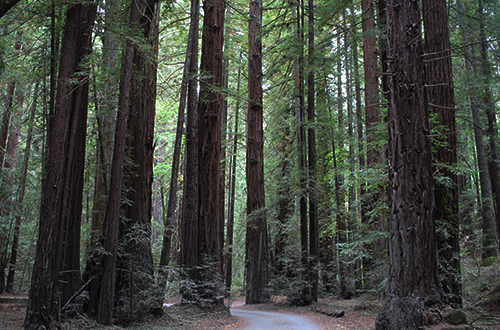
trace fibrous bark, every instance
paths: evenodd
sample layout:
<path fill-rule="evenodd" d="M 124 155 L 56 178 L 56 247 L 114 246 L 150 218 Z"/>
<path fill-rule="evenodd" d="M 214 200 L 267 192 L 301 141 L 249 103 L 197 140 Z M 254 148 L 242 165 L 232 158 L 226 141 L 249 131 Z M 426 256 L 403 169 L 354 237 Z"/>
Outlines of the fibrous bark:
<path fill-rule="evenodd" d="M 50 111 L 47 158 L 44 166 L 45 176 L 42 186 L 42 196 L 40 212 L 39 234 L 28 307 L 26 312 L 25 329 L 51 328 L 54 322 L 60 321 L 62 315 L 70 311 L 73 296 L 80 288 L 80 228 L 82 208 L 83 181 L 88 95 L 88 75 L 82 63 L 91 50 L 92 31 L 97 5 L 91 2 L 73 4 L 67 9 L 59 73 L 56 106 Z"/>
<path fill-rule="evenodd" d="M 246 244 L 246 304 L 267 302 L 270 296 L 267 288 L 269 275 L 268 270 L 267 245 L 267 223 L 265 213 L 264 168 L 263 115 L 262 68 L 262 44 L 261 40 L 262 20 L 262 4 L 260 0 L 250 0 L 249 41 L 248 105 L 247 120 L 246 178 L 247 184 L 247 209 Z"/>
<path fill-rule="evenodd" d="M 420 10 L 417 2 L 389 0 L 387 4 L 388 26 L 388 44 L 390 104 L 389 111 L 389 186 L 390 208 L 389 225 L 390 229 L 389 244 L 390 267 L 387 288 L 387 297 L 386 308 L 382 309 L 377 319 L 376 329 L 418 329 L 423 327 L 423 313 L 429 308 L 442 302 L 444 296 L 438 278 L 437 241 L 433 216 L 434 202 L 431 144 L 429 133 L 429 119 L 424 102 L 424 85 L 420 20 Z"/>
<path fill-rule="evenodd" d="M 441 180 L 435 180 L 435 198 L 434 219 L 440 229 L 437 233 L 447 233 L 444 235 L 438 234 L 439 258 L 442 271 L 440 275 L 444 291 L 449 297 L 452 304 L 457 307 L 461 306 L 461 296 L 462 292 L 461 285 L 458 205 L 458 184 L 457 177 L 453 172 L 451 167 L 457 162 L 457 139 L 454 106 L 455 108 L 452 72 L 449 33 L 446 4 L 445 0 L 432 1 L 428 0 L 423 0 L 422 4 L 424 15 L 425 41 L 424 45 L 425 57 L 425 99 L 426 105 L 432 113 L 437 115 L 437 124 L 445 129 L 441 132 L 443 137 L 440 142 L 435 144 L 435 155 L 437 163 L 434 167 L 434 176 L 439 175 Z"/>

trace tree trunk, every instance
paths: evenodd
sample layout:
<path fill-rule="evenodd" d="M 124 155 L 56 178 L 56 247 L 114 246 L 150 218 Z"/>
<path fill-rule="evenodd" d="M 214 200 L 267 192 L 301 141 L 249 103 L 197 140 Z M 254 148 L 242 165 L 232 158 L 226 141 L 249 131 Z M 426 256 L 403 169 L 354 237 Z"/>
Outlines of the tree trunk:
<path fill-rule="evenodd" d="M 438 175 L 441 179 L 435 180 L 435 198 L 434 219 L 438 228 L 438 253 L 441 270 L 441 283 L 445 293 L 454 307 L 462 307 L 462 293 L 460 267 L 460 258 L 458 204 L 458 179 L 451 169 L 457 161 L 457 139 L 454 106 L 455 108 L 450 47 L 446 1 L 422 0 L 422 9 L 425 14 L 424 18 L 425 38 L 424 48 L 425 54 L 425 105 L 430 108 L 431 113 L 436 114 L 438 124 L 445 129 L 441 132 L 444 137 L 434 146 L 437 165 L 434 166 L 434 176 Z"/>
<path fill-rule="evenodd" d="M 308 133 L 308 150 L 309 184 L 309 233 L 310 245 L 311 265 L 310 263 L 311 272 L 312 300 L 318 301 L 319 261 L 320 254 L 319 247 L 319 235 L 318 212 L 317 165 L 316 140 L 316 130 L 315 123 L 316 119 L 315 108 L 315 76 L 314 72 L 315 68 L 314 41 L 314 0 L 308 0 L 309 12 L 308 21 L 309 25 L 308 36 L 308 51 L 309 55 L 308 82 L 308 120 L 309 124 Z"/>
<path fill-rule="evenodd" d="M 434 200 L 431 143 L 429 135 L 429 119 L 424 102 L 424 85 L 420 20 L 420 10 L 417 2 L 389 0 L 387 5 L 388 25 L 388 51 L 390 80 L 389 135 L 389 187 L 390 207 L 389 224 L 390 228 L 389 249 L 390 266 L 388 282 L 386 307 L 382 309 L 377 318 L 376 329 L 419 329 L 423 327 L 424 313 L 430 308 L 443 302 L 444 295 L 438 279 L 437 241 L 433 216 Z"/>
<path fill-rule="evenodd" d="M 264 165 L 263 112 L 262 67 L 262 3 L 258 1 L 250 1 L 248 39 L 249 45 L 248 60 L 249 64 L 248 79 L 248 98 L 246 156 L 247 206 L 246 247 L 245 261 L 246 265 L 246 303 L 251 304 L 267 302 L 270 297 L 268 289 L 268 247 L 267 224 L 265 212 Z"/>
<path fill-rule="evenodd" d="M 223 54 L 225 2 L 219 0 L 207 0 L 203 2 L 204 14 L 200 70 L 203 74 L 200 80 L 200 92 L 198 102 L 198 168 L 199 192 L 198 237 L 197 241 L 191 241 L 187 244 L 197 244 L 197 263 L 192 266 L 201 266 L 201 272 L 193 279 L 201 281 L 195 285 L 200 298 L 215 304 L 222 304 L 221 293 L 222 286 L 220 279 L 222 268 L 222 250 L 223 234 L 220 223 L 220 165 L 222 98 L 221 86 L 223 87 L 222 71 L 223 67 Z"/>
<path fill-rule="evenodd" d="M 126 193 L 125 199 L 129 202 L 123 204 L 121 214 L 124 219 L 120 223 L 120 244 L 123 248 L 123 253 L 119 254 L 118 259 L 119 270 L 116 277 L 116 297 L 119 314 L 115 313 L 115 317 L 119 323 L 133 321 L 149 310 L 155 299 L 150 298 L 150 291 L 153 284 L 153 260 L 151 246 L 152 190 L 153 176 L 154 128 L 156 93 L 156 77 L 158 33 L 156 11 L 157 1 L 142 1 L 139 5 L 140 15 L 141 33 L 144 43 L 142 47 L 135 46 L 133 61 L 132 85 L 129 104 L 130 108 L 129 113 L 126 144 L 126 154 L 131 157 L 124 167 L 124 186 Z M 162 311 L 156 308 L 155 312 Z"/>
<path fill-rule="evenodd" d="M 191 9 L 193 32 L 191 59 L 189 69 L 190 74 L 188 84 L 188 93 L 186 118 L 185 169 L 181 224 L 181 265 L 189 280 L 196 281 L 200 280 L 199 269 L 196 267 L 202 263 L 198 252 L 199 230 L 198 218 L 199 206 L 199 184 L 198 151 L 198 122 L 197 97 L 198 81 L 197 77 L 198 69 L 198 38 L 199 4 L 198 0 L 192 0 Z M 184 300 L 195 300 L 194 293 L 185 285 L 181 290 Z"/>
<path fill-rule="evenodd" d="M 94 85 L 98 136 L 96 149 L 96 171 L 94 183 L 94 202 L 92 212 L 91 236 L 89 244 L 86 266 L 83 278 L 84 282 L 90 281 L 87 287 L 89 294 L 88 302 L 84 303 L 84 308 L 88 314 L 93 316 L 97 315 L 97 307 L 99 295 L 101 266 L 97 251 L 101 246 L 103 223 L 106 210 L 106 204 L 110 183 L 110 175 L 113 152 L 113 134 L 115 127 L 118 98 L 116 92 L 119 88 L 119 78 L 117 70 L 111 69 L 118 66 L 119 50 L 120 45 L 113 31 L 113 20 L 121 8 L 121 1 L 116 1 L 104 7 L 105 13 L 105 28 L 103 42 L 103 62 L 101 68 L 101 78 L 104 82 L 98 86 Z M 99 100 L 97 89 L 103 93 L 103 97 Z"/>
<path fill-rule="evenodd" d="M 376 171 L 383 162 L 383 155 L 381 149 L 378 144 L 383 137 L 377 131 L 377 125 L 381 123 L 380 107 L 379 84 L 377 73 L 378 69 L 377 58 L 377 44 L 375 32 L 374 7 L 374 2 L 371 0 L 362 0 L 361 3 L 363 15 L 362 25 L 363 37 L 363 62 L 364 66 L 365 102 L 366 155 L 366 175 L 372 178 L 371 171 Z M 365 225 L 365 231 L 380 230 L 380 217 L 370 215 L 382 198 L 383 189 L 373 181 L 368 183 L 366 194 L 363 199 L 362 210 L 362 221 Z M 371 276 L 375 270 L 374 262 L 377 258 L 378 251 L 375 250 L 378 244 L 372 241 L 366 244 L 365 248 L 367 252 L 366 256 L 363 260 L 363 270 L 369 277 L 367 284 L 372 286 L 376 286 L 375 276 Z"/>
<path fill-rule="evenodd" d="M 31 288 L 25 322 L 25 329 L 50 328 L 64 314 L 75 311 L 71 299 L 80 287 L 80 226 L 81 220 L 84 164 L 88 95 L 88 76 L 82 62 L 91 50 L 92 30 L 97 8 L 95 3 L 79 3 L 68 7 L 60 61 L 59 82 L 55 107 L 51 109 L 49 127 L 47 161 L 44 166 L 45 176 L 42 186 L 42 196 L 40 214 L 39 234 Z"/>
<path fill-rule="evenodd" d="M 306 159 L 306 143 L 304 97 L 303 57 L 303 28 L 301 10 L 301 1 L 297 4 L 293 4 L 292 13 L 293 25 L 294 33 L 298 46 L 294 60 L 295 91 L 294 102 L 294 106 L 296 121 L 297 151 L 297 163 L 299 175 L 299 194 L 298 198 L 299 202 L 301 261 L 303 272 L 302 277 L 303 287 L 296 288 L 301 291 L 299 300 L 295 303 L 299 305 L 309 305 L 312 301 L 310 282 L 310 274 L 308 229 L 307 206 L 307 194 L 306 190 L 307 186 Z"/>
<path fill-rule="evenodd" d="M 180 164 L 180 160 L 182 136 L 184 128 L 185 115 L 189 83 L 193 80 L 197 72 L 196 66 L 198 53 L 199 15 L 199 0 L 193 0 L 191 3 L 190 24 L 187 46 L 187 51 L 183 71 L 180 95 L 174 152 L 172 163 L 172 172 L 171 176 L 167 210 L 164 222 L 163 240 L 159 266 L 158 282 L 160 287 L 159 298 L 159 306 L 163 306 L 163 301 L 166 291 L 166 284 L 168 276 L 167 268 L 170 262 L 173 228 L 173 222 L 174 212 L 177 205 L 177 184 Z M 194 68 L 192 63 L 195 63 Z"/>
<path fill-rule="evenodd" d="M 110 186 L 103 225 L 104 248 L 106 252 L 102 256 L 102 261 L 103 268 L 101 278 L 101 282 L 97 316 L 98 322 L 104 325 L 110 325 L 113 321 L 113 312 L 115 292 L 118 245 L 121 201 L 122 194 L 121 193 L 123 181 L 123 167 L 125 158 L 127 122 L 129 115 L 130 107 L 132 75 L 134 51 L 134 45 L 132 40 L 127 40 L 122 66 L 121 73 L 119 104 L 116 126 L 114 143 L 113 158 L 111 168 Z M 139 4 L 132 0 L 131 5 L 129 22 L 131 31 L 131 35 L 135 35 L 139 27 Z"/>

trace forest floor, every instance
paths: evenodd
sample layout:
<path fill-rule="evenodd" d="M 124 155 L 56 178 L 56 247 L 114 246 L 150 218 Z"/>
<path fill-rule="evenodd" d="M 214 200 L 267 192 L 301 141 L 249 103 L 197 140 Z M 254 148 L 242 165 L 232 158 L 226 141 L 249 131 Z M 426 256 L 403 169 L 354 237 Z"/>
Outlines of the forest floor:
<path fill-rule="evenodd" d="M 244 298 L 237 298 L 226 302 L 226 307 L 218 307 L 203 309 L 193 306 L 181 306 L 179 297 L 167 301 L 168 305 L 165 309 L 165 315 L 161 317 L 150 317 L 134 324 L 123 327 L 116 326 L 108 327 L 98 325 L 95 321 L 84 316 L 70 321 L 62 325 L 61 329 L 70 330 L 70 329 L 87 330 L 93 329 L 106 330 L 126 329 L 135 330 L 171 330 L 218 329 L 225 330 L 245 328 L 245 320 L 230 314 L 227 305 L 234 309 L 267 311 L 299 315 L 306 317 L 318 324 L 321 329 L 344 330 L 367 330 L 374 329 L 375 321 L 380 305 L 379 301 L 368 295 L 347 300 L 332 298 L 324 298 L 309 306 L 301 307 L 290 306 L 282 297 L 275 297 L 270 303 L 254 305 L 244 305 Z M 489 330 L 500 329 L 500 286 L 488 291 L 479 303 L 484 307 L 481 313 L 469 313 L 469 322 L 474 322 L 474 329 Z M 25 306 L 13 301 L 9 303 L 0 303 L 0 329 L 22 329 L 23 321 L 25 314 Z M 17 296 L 2 294 L 0 300 L 5 299 L 26 299 L 25 295 Z M 453 328 L 434 327 L 435 330 Z"/>
<path fill-rule="evenodd" d="M 288 305 L 284 297 L 274 297 L 270 303 L 254 305 L 245 305 L 244 298 L 240 297 L 225 302 L 225 306 L 201 309 L 195 306 L 180 304 L 180 296 L 167 301 L 164 310 L 165 314 L 161 317 L 150 316 L 134 324 L 130 324 L 125 327 L 115 326 L 107 327 L 97 324 L 94 320 L 83 315 L 61 325 L 60 329 L 71 330 L 88 330 L 92 329 L 105 330 L 127 329 L 134 330 L 171 330 L 218 329 L 225 330 L 245 328 L 245 320 L 230 314 L 228 306 L 232 309 L 266 311 L 300 315 L 310 319 L 319 325 L 322 329 L 345 330 L 374 330 L 375 320 L 381 305 L 379 300 L 371 296 L 362 296 L 347 300 L 333 297 L 323 298 L 309 306 L 301 307 L 295 307 Z M 469 259 L 463 268 L 464 308 L 468 318 L 468 322 L 477 330 L 500 330 L 500 264 L 485 268 Z M 12 330 L 22 329 L 26 310 L 27 294 L 14 295 L 5 293 L 0 295 L 0 329 Z M 432 330 L 453 329 L 449 327 L 435 326 Z"/>

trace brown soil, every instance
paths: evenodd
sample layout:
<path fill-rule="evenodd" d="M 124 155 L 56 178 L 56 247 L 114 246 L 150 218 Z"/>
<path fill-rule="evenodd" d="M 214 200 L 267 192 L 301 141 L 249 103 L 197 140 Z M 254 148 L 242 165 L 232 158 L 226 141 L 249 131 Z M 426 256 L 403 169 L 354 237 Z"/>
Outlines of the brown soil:
<path fill-rule="evenodd" d="M 276 298 L 270 303 L 254 305 L 244 305 L 244 298 L 238 298 L 225 303 L 235 309 L 241 309 L 280 312 L 304 316 L 314 320 L 322 329 L 343 330 L 373 330 L 380 305 L 378 301 L 370 297 L 360 297 L 355 299 L 346 300 L 332 299 L 321 299 L 309 306 L 301 307 L 294 307 L 289 305 L 281 298 Z M 111 330 L 121 329 L 142 330 L 161 330 L 180 329 L 185 330 L 204 329 L 217 330 L 243 329 L 246 323 L 243 319 L 230 315 L 227 307 L 215 307 L 201 309 L 195 306 L 184 306 L 180 304 L 180 297 L 166 302 L 172 304 L 165 308 L 165 315 L 161 317 L 151 316 L 135 324 L 130 324 L 125 327 L 104 327 L 84 315 L 61 325 L 62 329 L 88 330 L 92 329 Z M 12 330 L 22 329 L 26 309 L 23 305 L 12 303 L 5 304 L 0 303 L 0 329 Z M 481 326 L 477 329 L 500 329 L 498 319 L 492 320 L 481 320 L 488 322 L 473 321 L 473 316 L 468 322 L 474 322 L 474 326 Z M 449 326 L 434 326 L 432 330 L 445 329 L 453 329 Z M 341 310 L 345 313 L 342 317 L 335 317 Z M 6 297 L 10 299 L 13 297 L 2 294 L 0 300 Z"/>

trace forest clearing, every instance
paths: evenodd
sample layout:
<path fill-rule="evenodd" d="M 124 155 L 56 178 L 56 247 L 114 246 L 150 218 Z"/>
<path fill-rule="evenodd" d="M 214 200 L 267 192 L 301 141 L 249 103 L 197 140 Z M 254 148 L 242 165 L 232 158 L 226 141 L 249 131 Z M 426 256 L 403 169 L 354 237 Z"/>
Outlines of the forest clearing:
<path fill-rule="evenodd" d="M 500 1 L 493 0 L 0 0 L 0 312 L 3 327 L 31 330 L 62 329 L 252 329 L 268 327 L 395 330 L 498 329 L 500 311 L 500 146 L 497 111 L 500 106 Z"/>

